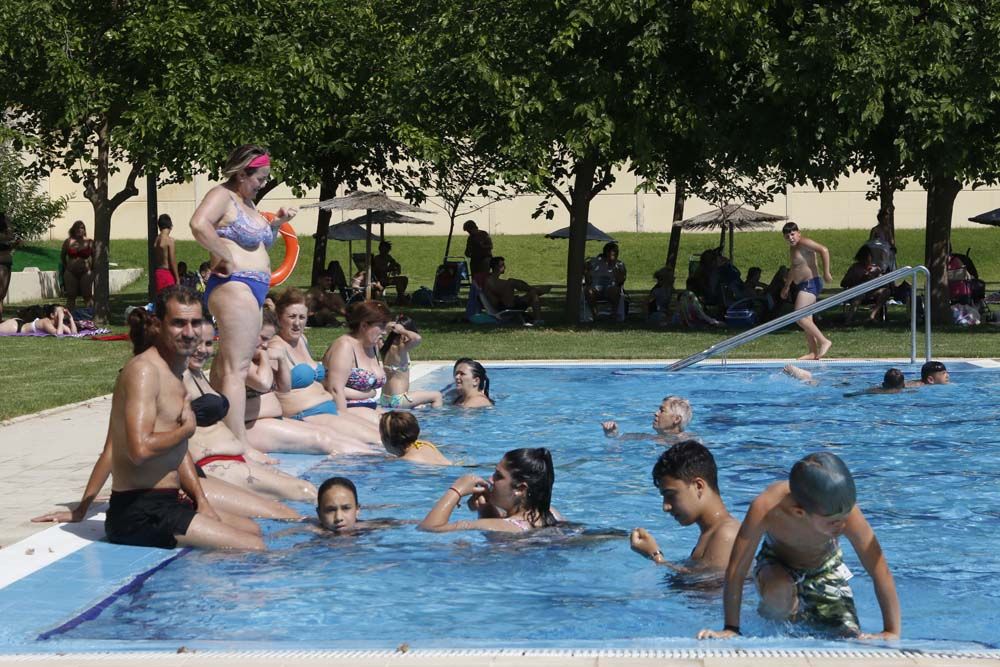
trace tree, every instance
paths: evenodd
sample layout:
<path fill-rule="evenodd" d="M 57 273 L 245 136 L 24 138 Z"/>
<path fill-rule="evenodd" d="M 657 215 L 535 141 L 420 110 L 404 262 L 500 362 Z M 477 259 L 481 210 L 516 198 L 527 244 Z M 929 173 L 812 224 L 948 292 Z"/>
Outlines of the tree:
<path fill-rule="evenodd" d="M 22 240 L 31 240 L 40 238 L 50 229 L 52 222 L 62 214 L 66 206 L 66 198 L 51 199 L 41 191 L 38 181 L 25 175 L 23 166 L 16 152 L 11 148 L 0 145 L 0 212 L 5 212 L 14 236 Z"/>

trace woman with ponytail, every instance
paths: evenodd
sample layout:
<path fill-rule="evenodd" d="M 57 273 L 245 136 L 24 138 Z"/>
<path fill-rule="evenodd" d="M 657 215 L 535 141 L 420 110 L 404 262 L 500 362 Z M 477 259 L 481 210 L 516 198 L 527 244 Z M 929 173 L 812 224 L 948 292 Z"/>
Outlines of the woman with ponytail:
<path fill-rule="evenodd" d="M 556 525 L 563 519 L 550 507 L 554 480 L 554 469 L 550 452 L 545 448 L 522 448 L 507 452 L 497 466 L 489 481 L 474 475 L 466 475 L 458 478 L 441 497 L 418 527 L 422 530 L 433 532 L 448 532 L 460 530 L 479 530 L 518 533 Z M 468 495 L 468 508 L 478 513 L 478 520 L 449 522 L 452 513 Z"/>
<path fill-rule="evenodd" d="M 454 385 L 454 400 L 453 405 L 466 408 L 490 407 L 495 404 L 489 394 L 490 382 L 485 369 L 482 364 L 470 358 L 462 358 L 456 361 L 453 371 Z"/>

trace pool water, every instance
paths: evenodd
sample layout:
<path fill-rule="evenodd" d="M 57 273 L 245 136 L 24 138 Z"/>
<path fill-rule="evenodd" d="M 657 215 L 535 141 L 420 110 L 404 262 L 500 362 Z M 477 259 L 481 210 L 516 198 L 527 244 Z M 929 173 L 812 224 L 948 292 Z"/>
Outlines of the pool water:
<path fill-rule="evenodd" d="M 995 647 L 1000 633 L 1000 410 L 995 399 L 1000 373 L 966 364 L 952 369 L 952 385 L 920 388 L 896 395 L 843 396 L 879 383 L 886 365 L 830 366 L 817 370 L 818 386 L 801 384 L 772 367 L 711 366 L 669 375 L 661 369 L 605 366 L 555 366 L 490 368 L 496 409 L 419 411 L 423 436 L 466 467 L 426 467 L 373 458 L 320 460 L 305 475 L 318 485 L 328 476 L 345 475 L 357 483 L 364 517 L 401 519 L 402 525 L 345 537 L 317 533 L 307 526 L 265 522 L 269 553 L 243 555 L 189 552 L 157 571 L 136 589 L 116 598 L 102 613 L 42 642 L 48 649 L 129 641 L 219 642 L 253 646 L 391 648 L 405 642 L 413 646 L 651 647 L 692 645 L 699 628 L 722 626 L 720 591 L 686 585 L 629 550 L 627 532 L 638 525 L 651 530 L 668 560 L 684 561 L 697 539 L 697 527 L 681 528 L 662 509 L 650 472 L 663 446 L 650 442 L 605 439 L 599 422 L 616 418 L 622 432 L 650 432 L 653 413 L 664 396 L 678 393 L 691 401 L 695 415 L 689 430 L 699 435 L 716 456 L 722 493 L 732 513 L 741 520 L 752 498 L 805 454 L 824 448 L 841 456 L 855 474 L 859 503 L 881 542 L 896 580 L 903 614 L 904 647 Z M 557 471 L 552 502 L 573 525 L 544 535 L 500 536 L 471 532 L 426 534 L 414 527 L 457 476 L 470 472 L 488 476 L 505 450 L 527 446 L 550 447 Z M 831 639 L 809 636 L 808 630 L 765 621 L 756 614 L 757 593 L 748 585 L 743 606 L 743 642 L 780 646 L 836 646 Z M 863 631 L 881 631 L 881 614 L 869 579 L 847 541 L 842 539 Z M 445 384 L 449 368 L 420 383 L 425 387 Z M 463 506 L 453 518 L 472 518 Z M 917 377 L 917 368 L 906 366 L 907 378 Z"/>

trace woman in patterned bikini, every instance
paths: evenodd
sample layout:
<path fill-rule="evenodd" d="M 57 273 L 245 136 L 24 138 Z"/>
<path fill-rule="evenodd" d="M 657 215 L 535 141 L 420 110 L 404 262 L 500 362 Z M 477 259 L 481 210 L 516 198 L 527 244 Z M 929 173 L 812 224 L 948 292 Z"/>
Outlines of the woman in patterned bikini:
<path fill-rule="evenodd" d="M 391 315 L 384 303 L 377 301 L 364 301 L 355 303 L 348 307 L 346 314 L 349 332 L 335 340 L 324 354 L 323 363 L 327 371 L 324 386 L 333 396 L 339 412 L 358 415 L 377 425 L 378 421 L 376 392 L 385 384 L 386 376 L 378 351 L 378 344 L 385 331 Z"/>

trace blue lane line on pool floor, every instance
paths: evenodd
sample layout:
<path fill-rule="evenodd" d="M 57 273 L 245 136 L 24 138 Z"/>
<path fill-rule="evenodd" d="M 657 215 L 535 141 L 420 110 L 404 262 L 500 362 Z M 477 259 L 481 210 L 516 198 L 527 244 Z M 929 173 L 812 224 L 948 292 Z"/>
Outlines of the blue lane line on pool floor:
<path fill-rule="evenodd" d="M 174 561 L 190 552 L 192 548 L 185 548 L 170 557 L 136 576 L 130 581 L 92 607 L 79 614 L 65 623 L 54 629 L 40 634 L 37 639 L 42 642 L 71 630 L 83 623 L 98 618 L 104 610 L 120 598 L 133 593 L 141 588 L 145 581 L 155 573 Z"/>

